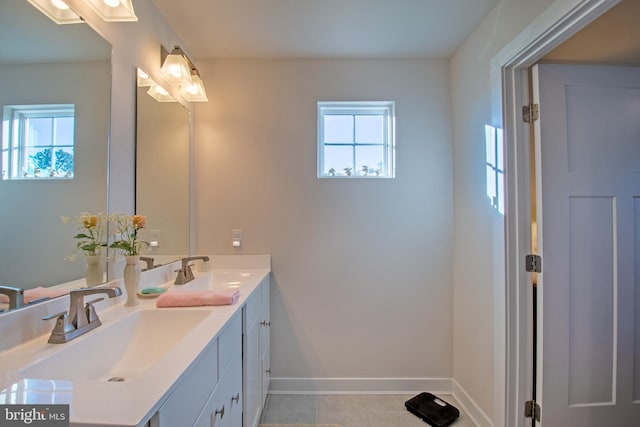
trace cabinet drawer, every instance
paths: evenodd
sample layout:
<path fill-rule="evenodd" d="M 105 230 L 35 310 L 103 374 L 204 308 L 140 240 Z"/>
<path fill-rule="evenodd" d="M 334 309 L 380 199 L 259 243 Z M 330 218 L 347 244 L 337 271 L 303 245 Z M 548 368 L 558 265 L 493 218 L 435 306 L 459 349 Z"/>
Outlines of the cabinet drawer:
<path fill-rule="evenodd" d="M 218 340 L 213 340 L 184 375 L 182 379 L 162 407 L 158 411 L 159 427 L 191 426 L 195 421 L 217 383 L 218 374 L 217 370 L 218 360 Z"/>
<path fill-rule="evenodd" d="M 236 352 L 241 348 L 242 340 L 242 318 L 241 313 L 239 310 L 225 327 L 219 336 L 218 342 L 219 368 L 219 375 L 221 376 L 226 369 Z"/>
<path fill-rule="evenodd" d="M 251 327 L 255 321 L 262 321 L 259 319 L 262 306 L 262 290 L 263 286 L 261 284 L 249 297 L 246 302 L 246 314 L 247 328 Z"/>

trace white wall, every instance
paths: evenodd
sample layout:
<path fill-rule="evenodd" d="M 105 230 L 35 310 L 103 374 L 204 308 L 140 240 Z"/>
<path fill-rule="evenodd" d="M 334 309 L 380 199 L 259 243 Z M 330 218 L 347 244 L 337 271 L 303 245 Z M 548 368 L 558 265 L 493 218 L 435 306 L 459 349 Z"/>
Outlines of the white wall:
<path fill-rule="evenodd" d="M 494 377 L 497 372 L 494 362 L 501 344 L 494 345 L 494 320 L 502 314 L 495 311 L 505 309 L 493 302 L 501 299 L 504 291 L 504 221 L 501 215 L 492 210 L 485 189 L 485 159 L 484 124 L 501 126 L 501 108 L 498 88 L 491 85 L 496 80 L 492 74 L 491 59 L 515 36 L 549 6 L 553 1 L 502 0 L 458 50 L 451 61 L 451 86 L 452 90 L 455 224 L 454 245 L 454 377 L 457 382 L 479 406 L 489 419 L 494 420 L 504 404 L 503 396 L 494 393 L 494 389 L 501 390 L 502 384 L 494 384 Z"/>
<path fill-rule="evenodd" d="M 448 61 L 440 60 L 217 60 L 198 63 L 210 100 L 196 107 L 195 203 L 198 253 L 270 253 L 273 261 L 272 312 L 272 377 L 317 378 L 346 377 L 452 377 L 452 166 Z M 388 180 L 321 180 L 316 178 L 316 133 L 317 101 L 396 100 L 397 178 Z M 231 229 L 244 229 L 244 247 L 236 251 L 231 246 Z"/>

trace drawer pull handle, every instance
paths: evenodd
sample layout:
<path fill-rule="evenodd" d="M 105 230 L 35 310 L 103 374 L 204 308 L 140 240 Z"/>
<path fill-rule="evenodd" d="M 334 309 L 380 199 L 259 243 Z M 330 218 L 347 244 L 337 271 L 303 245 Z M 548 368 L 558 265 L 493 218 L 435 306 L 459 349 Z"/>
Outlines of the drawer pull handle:
<path fill-rule="evenodd" d="M 222 419 L 224 416 L 225 409 L 224 404 L 221 409 L 215 411 L 215 416 L 216 416 L 220 415 L 220 419 Z"/>
<path fill-rule="evenodd" d="M 269 326 L 270 328 L 270 321 L 263 321 L 260 323 L 262 326 L 266 326 L 264 327 Z"/>
<path fill-rule="evenodd" d="M 236 403 L 237 405 L 239 402 L 240 395 L 239 392 L 234 396 L 232 396 L 231 401 Z"/>
<path fill-rule="evenodd" d="M 268 369 L 265 371 L 267 374 L 271 374 L 271 369 Z"/>

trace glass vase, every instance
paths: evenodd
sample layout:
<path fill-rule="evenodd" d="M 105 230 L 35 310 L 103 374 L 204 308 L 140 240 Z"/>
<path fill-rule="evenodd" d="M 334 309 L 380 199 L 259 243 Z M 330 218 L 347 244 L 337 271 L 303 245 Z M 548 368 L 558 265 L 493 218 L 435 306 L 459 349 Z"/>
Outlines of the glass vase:
<path fill-rule="evenodd" d="M 126 261 L 123 277 L 124 281 L 127 298 L 124 306 L 134 306 L 138 304 L 138 299 L 137 294 L 139 285 L 141 268 L 139 262 L 139 255 L 125 255 Z"/>
<path fill-rule="evenodd" d="M 103 283 L 104 276 L 104 272 L 102 264 L 101 255 L 85 255 L 86 265 L 85 274 L 85 278 L 87 287 L 91 287 L 96 286 Z"/>

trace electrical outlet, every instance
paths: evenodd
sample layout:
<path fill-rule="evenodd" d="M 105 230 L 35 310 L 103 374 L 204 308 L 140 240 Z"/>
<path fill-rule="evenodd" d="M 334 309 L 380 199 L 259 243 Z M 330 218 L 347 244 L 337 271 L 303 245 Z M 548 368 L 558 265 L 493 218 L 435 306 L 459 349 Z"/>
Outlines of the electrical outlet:
<path fill-rule="evenodd" d="M 160 244 L 160 230 L 156 229 L 151 229 L 149 232 L 149 244 L 150 248 L 155 248 L 159 246 Z"/>
<path fill-rule="evenodd" d="M 232 232 L 232 246 L 236 248 L 238 248 L 242 246 L 242 242 L 243 232 L 241 229 L 233 229 Z"/>

